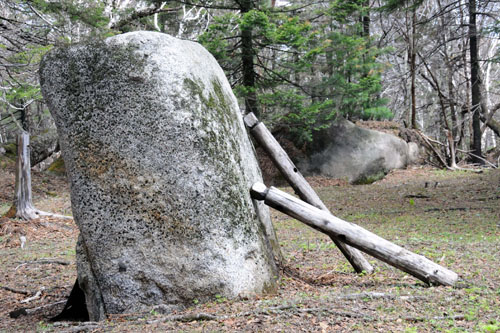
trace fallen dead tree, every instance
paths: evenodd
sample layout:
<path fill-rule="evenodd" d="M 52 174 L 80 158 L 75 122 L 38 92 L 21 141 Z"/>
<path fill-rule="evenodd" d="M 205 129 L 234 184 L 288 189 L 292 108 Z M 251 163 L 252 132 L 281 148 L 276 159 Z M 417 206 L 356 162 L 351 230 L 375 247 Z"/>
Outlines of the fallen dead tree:
<path fill-rule="evenodd" d="M 254 199 L 263 200 L 267 205 L 293 217 L 316 229 L 349 245 L 414 276 L 429 285 L 444 285 L 453 286 L 458 280 L 457 274 L 437 264 L 422 256 L 409 251 L 378 236 L 354 224 L 342 220 L 303 201 L 273 187 L 267 188 L 263 183 L 255 183 L 251 190 L 251 194 Z"/>

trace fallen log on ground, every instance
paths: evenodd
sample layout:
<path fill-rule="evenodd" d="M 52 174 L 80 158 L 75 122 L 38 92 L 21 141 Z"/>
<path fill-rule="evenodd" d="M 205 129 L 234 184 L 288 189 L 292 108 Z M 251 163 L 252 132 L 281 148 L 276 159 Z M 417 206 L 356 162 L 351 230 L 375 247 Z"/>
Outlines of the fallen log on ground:
<path fill-rule="evenodd" d="M 340 239 L 345 243 L 412 275 L 430 285 L 445 285 L 454 286 L 458 279 L 458 274 L 437 264 L 422 256 L 409 251 L 378 236 L 354 224 L 342 220 L 303 201 L 273 187 L 267 188 L 263 183 L 255 183 L 250 191 L 253 199 L 262 200 L 268 205 L 303 222 L 308 225 L 330 236 Z"/>
<path fill-rule="evenodd" d="M 267 153 L 275 165 L 283 176 L 288 182 L 302 200 L 324 211 L 329 213 L 329 210 L 299 171 L 291 160 L 288 155 L 263 123 L 258 121 L 257 117 L 253 113 L 249 113 L 244 118 L 244 122 L 249 129 L 252 135 Z M 334 236 L 330 236 L 332 240 L 347 259 L 357 273 L 373 273 L 373 268 L 363 255 L 358 250 L 347 245 L 338 240 Z"/>

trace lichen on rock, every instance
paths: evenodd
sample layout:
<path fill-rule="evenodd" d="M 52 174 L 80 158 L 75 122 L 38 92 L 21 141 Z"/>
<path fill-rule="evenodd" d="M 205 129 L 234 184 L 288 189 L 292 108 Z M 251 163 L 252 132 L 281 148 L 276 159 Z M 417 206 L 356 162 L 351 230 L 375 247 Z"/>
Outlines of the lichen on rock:
<path fill-rule="evenodd" d="M 99 320 L 106 314 L 138 311 L 154 305 L 165 304 L 173 309 L 221 295 L 231 298 L 261 293 L 274 289 L 276 273 L 269 236 L 270 221 L 268 211 L 262 206 L 253 202 L 249 194 L 249 187 L 261 178 L 254 152 L 243 125 L 236 100 L 222 71 L 212 56 L 198 44 L 155 32 L 135 32 L 116 36 L 99 43 L 77 45 L 53 50 L 43 60 L 40 71 L 42 91 L 57 124 L 62 152 L 70 183 L 73 214 L 81 232 L 77 249 L 78 274 L 80 285 L 89 299 L 87 303 L 91 320 Z"/>
<path fill-rule="evenodd" d="M 354 184 L 369 184 L 381 179 L 392 169 L 405 168 L 411 161 L 408 145 L 405 141 L 392 135 L 360 127 L 340 117 L 328 128 L 314 133 L 313 141 L 306 150 L 304 156 L 299 158 L 297 162 L 298 167 L 307 176 L 323 176 L 341 179 L 345 179 Z"/>

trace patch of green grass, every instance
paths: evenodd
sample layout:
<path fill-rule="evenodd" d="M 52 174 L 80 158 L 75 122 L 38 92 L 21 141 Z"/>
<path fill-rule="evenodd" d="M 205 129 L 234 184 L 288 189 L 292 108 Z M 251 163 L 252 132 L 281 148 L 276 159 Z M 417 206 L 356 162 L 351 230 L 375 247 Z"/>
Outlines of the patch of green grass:
<path fill-rule="evenodd" d="M 2 216 L 10 209 L 11 205 L 10 203 L 1 203 L 0 206 L 0 216 Z"/>
<path fill-rule="evenodd" d="M 500 331 L 500 322 L 496 320 L 492 320 L 488 322 L 489 323 L 479 325 L 479 331 L 491 333 Z"/>
<path fill-rule="evenodd" d="M 444 169 L 437 169 L 431 171 L 432 174 L 439 177 L 439 178 L 443 178 L 447 179 L 452 178 L 467 176 L 469 176 L 474 173 L 474 172 L 462 170 L 456 170 L 452 171 Z"/>

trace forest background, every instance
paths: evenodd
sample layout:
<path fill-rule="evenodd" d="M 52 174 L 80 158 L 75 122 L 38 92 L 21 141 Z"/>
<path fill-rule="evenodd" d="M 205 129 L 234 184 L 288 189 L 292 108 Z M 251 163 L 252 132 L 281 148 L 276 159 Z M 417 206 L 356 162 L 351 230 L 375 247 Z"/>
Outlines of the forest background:
<path fill-rule="evenodd" d="M 454 168 L 464 158 L 483 165 L 485 152 L 498 146 L 500 124 L 495 114 L 500 107 L 499 84 L 499 21 L 500 3 L 496 1 L 454 0 L 408 1 L 404 0 L 264 1 L 237 0 L 221 1 L 151 1 L 120 0 L 80 1 L 4 0 L 0 5 L 0 142 L 12 142 L 18 130 L 22 128 L 36 136 L 55 129 L 40 92 L 37 70 L 42 56 L 54 46 L 76 43 L 134 30 L 153 30 L 200 42 L 213 54 L 225 71 L 244 111 L 253 111 L 275 132 L 285 132 L 299 148 L 312 140 L 314 131 L 328 127 L 339 115 L 353 120 L 394 120 L 406 127 L 420 130 L 435 148 L 437 165 Z"/>
<path fill-rule="evenodd" d="M 224 69 L 245 113 L 253 110 L 276 133 L 286 133 L 299 148 L 312 142 L 314 132 L 325 128 L 340 115 L 352 120 L 392 120 L 424 135 L 437 152 L 429 162 L 452 169 L 462 161 L 482 164 L 489 151 L 498 150 L 500 127 L 499 65 L 500 1 L 450 0 L 407 1 L 401 0 L 272 1 L 235 1 L 35 0 L 1 0 L 0 7 L 0 148 L 9 149 L 21 128 L 33 136 L 58 140 L 55 128 L 39 89 L 38 68 L 42 56 L 54 47 L 98 39 L 128 31 L 145 30 L 165 32 L 181 38 L 199 41 L 209 49 Z M 274 210 L 272 215 L 286 262 L 282 267 L 279 294 L 254 299 L 228 300 L 221 296 L 206 304 L 195 303 L 182 314 L 162 315 L 160 307 L 147 313 L 111 316 L 105 323 L 49 323 L 47 319 L 60 312 L 75 280 L 75 245 L 79 230 L 72 221 L 50 218 L 28 221 L 0 218 L 0 331 L 71 331 L 90 330 L 127 331 L 207 330 L 222 331 L 401 331 L 494 332 L 500 330 L 499 211 L 499 170 L 483 170 L 482 174 L 460 171 L 451 173 L 427 168 L 413 167 L 394 171 L 376 184 L 351 186 L 333 179 L 308 178 L 332 213 L 458 272 L 464 282 L 455 288 L 426 286 L 394 269 L 371 260 L 377 270 L 372 274 L 356 275 L 329 238 Z M 35 206 L 42 210 L 70 215 L 71 206 L 66 178 L 49 173 L 33 172 Z M 4 213 L 12 206 L 15 184 L 14 167 L 0 160 L 0 207 Z M 15 319 L 8 314 L 22 306 L 29 314 Z M 44 159 L 44 154 L 30 158 L 34 164 Z M 498 165 L 496 158 L 489 162 Z"/>

